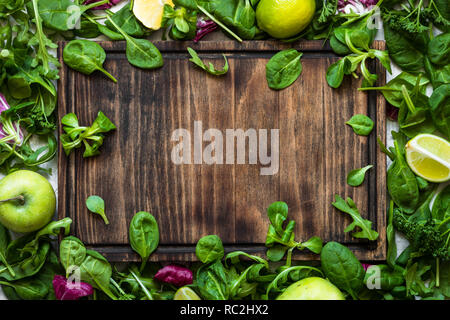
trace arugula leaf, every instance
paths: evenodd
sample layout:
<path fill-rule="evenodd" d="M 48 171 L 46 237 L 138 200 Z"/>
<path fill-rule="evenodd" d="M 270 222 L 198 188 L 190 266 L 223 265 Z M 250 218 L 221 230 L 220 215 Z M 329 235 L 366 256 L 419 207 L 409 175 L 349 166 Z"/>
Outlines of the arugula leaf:
<path fill-rule="evenodd" d="M 352 235 L 353 237 L 358 238 L 365 238 L 373 241 L 377 239 L 379 235 L 375 230 L 372 230 L 372 221 L 362 218 L 355 204 L 352 199 L 348 197 L 346 201 L 339 196 L 340 195 L 335 195 L 335 202 L 332 203 L 334 207 L 343 212 L 348 213 L 352 217 L 353 221 L 350 225 L 345 228 L 344 232 L 349 232 L 355 229 L 355 227 L 359 227 L 362 231 L 354 232 Z"/>
<path fill-rule="evenodd" d="M 207 67 L 199 57 L 195 50 L 189 47 L 187 49 L 191 57 L 189 60 L 190 61 L 204 70 L 208 73 L 212 75 L 218 76 L 226 74 L 228 71 L 229 67 L 227 59 L 225 55 L 223 55 L 225 62 L 224 67 L 220 70 L 216 70 L 211 62 L 209 64 Z"/>

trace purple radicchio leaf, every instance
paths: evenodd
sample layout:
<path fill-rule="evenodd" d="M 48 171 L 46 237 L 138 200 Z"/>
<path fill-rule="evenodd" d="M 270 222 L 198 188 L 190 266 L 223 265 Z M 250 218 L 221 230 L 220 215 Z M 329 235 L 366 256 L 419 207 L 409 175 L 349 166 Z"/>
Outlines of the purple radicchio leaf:
<path fill-rule="evenodd" d="M 193 41 L 197 42 L 209 33 L 215 31 L 218 27 L 218 26 L 214 21 L 210 20 L 204 20 L 200 18 L 197 22 L 197 30 L 196 35 Z"/>
<path fill-rule="evenodd" d="M 117 4 L 122 0 L 109 0 L 109 3 L 104 4 L 93 8 L 90 10 L 103 10 L 108 9 Z M 85 5 L 101 1 L 99 0 L 86 0 L 84 3 Z"/>
<path fill-rule="evenodd" d="M 346 14 L 353 12 L 353 13 L 362 14 L 366 12 L 371 9 L 372 9 L 373 6 L 377 4 L 379 0 L 338 0 L 338 11 L 344 13 L 348 13 Z"/>
<path fill-rule="evenodd" d="M 193 283 L 193 273 L 190 269 L 177 265 L 172 264 L 164 267 L 157 272 L 154 278 L 159 281 L 168 283 L 179 287 Z"/>
<path fill-rule="evenodd" d="M 365 271 L 367 271 L 370 266 L 373 266 L 370 264 L 362 263 L 362 265 Z"/>
<path fill-rule="evenodd" d="M 69 281 L 63 276 L 59 275 L 55 275 L 53 281 L 52 280 L 54 291 L 55 291 L 55 295 L 58 300 L 76 300 L 82 297 L 88 296 L 93 294 L 93 288 L 90 284 L 82 282 L 77 283 L 73 283 Z"/>
<path fill-rule="evenodd" d="M 10 126 L 9 130 L 5 129 L 3 123 L 0 122 L 0 140 L 4 139 L 5 138 L 10 137 L 10 139 L 6 139 L 4 142 L 14 143 L 21 144 L 23 139 L 23 134 L 18 123 L 16 122 Z M 0 114 L 4 111 L 9 109 L 10 108 L 5 97 L 1 92 L 0 95 Z M 13 132 L 8 132 L 11 131 Z"/>
<path fill-rule="evenodd" d="M 397 121 L 398 120 L 398 116 L 399 108 L 395 107 L 388 103 L 387 105 L 386 112 L 388 118 L 393 121 Z"/>

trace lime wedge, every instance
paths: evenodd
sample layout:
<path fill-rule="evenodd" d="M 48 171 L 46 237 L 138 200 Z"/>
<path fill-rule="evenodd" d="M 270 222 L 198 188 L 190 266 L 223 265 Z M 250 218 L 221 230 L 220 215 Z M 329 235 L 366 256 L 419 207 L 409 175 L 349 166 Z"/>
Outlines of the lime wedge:
<path fill-rule="evenodd" d="M 440 137 L 430 134 L 419 134 L 408 142 L 405 147 L 406 149 L 406 160 L 411 169 L 419 176 L 431 182 L 444 182 L 450 180 L 450 143 L 446 140 Z"/>

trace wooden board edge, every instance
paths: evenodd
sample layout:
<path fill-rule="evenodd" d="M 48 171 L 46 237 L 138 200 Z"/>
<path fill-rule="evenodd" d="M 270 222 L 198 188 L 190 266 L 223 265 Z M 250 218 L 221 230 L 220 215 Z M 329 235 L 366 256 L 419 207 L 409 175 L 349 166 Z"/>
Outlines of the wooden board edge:
<path fill-rule="evenodd" d="M 241 44 L 234 41 L 204 41 L 195 49 L 203 51 L 228 51 L 243 50 L 278 51 L 284 48 L 294 48 L 307 51 L 331 51 L 329 45 L 323 45 L 323 41 L 315 40 L 311 41 L 302 41 L 291 44 L 281 43 L 277 41 L 245 41 Z M 379 239 L 386 239 L 386 158 L 383 153 L 377 151 L 378 166 L 382 169 L 377 171 L 377 201 L 378 205 L 377 222 L 379 234 Z M 387 248 L 387 241 L 376 241 L 376 246 L 364 247 L 365 243 L 348 245 L 360 261 L 381 261 L 386 260 Z M 58 219 L 66 218 L 66 213 L 69 209 L 66 202 L 59 201 L 67 195 L 67 180 L 61 178 L 60 171 L 66 171 L 70 161 L 65 155 L 61 145 L 59 145 L 58 151 Z M 97 250 L 113 262 L 124 261 L 138 261 L 138 256 L 130 250 L 123 246 L 112 246 L 106 247 L 92 246 L 93 249 Z M 68 102 L 66 95 L 66 87 L 60 84 L 66 82 L 67 66 L 63 64 L 62 54 L 66 41 L 59 41 L 58 46 L 58 57 L 61 64 L 60 75 L 58 82 L 58 93 L 57 116 L 60 121 L 61 110 L 68 111 L 63 104 Z M 180 247 L 175 250 L 168 248 L 158 249 L 150 260 L 155 261 L 196 261 L 195 252 L 181 253 L 179 248 L 183 250 L 187 247 Z M 385 144 L 386 141 L 386 119 L 384 115 L 387 102 L 381 94 L 377 93 L 376 105 L 377 109 L 377 122 L 376 133 Z M 153 43 L 163 51 L 184 51 L 188 46 L 197 45 L 190 41 L 154 41 Z M 106 50 L 119 51 L 125 50 L 126 46 L 124 41 L 103 41 L 98 43 Z M 304 253 L 294 255 L 294 259 L 300 261 L 317 260 L 320 256 Z M 385 70 L 377 60 L 376 66 L 377 74 L 381 75 L 379 81 L 385 83 L 386 76 Z M 373 45 L 376 50 L 385 50 L 385 42 L 381 40 L 376 40 Z M 248 246 L 250 253 L 263 254 L 262 248 Z M 236 246 L 225 248 L 232 251 Z M 58 132 L 58 140 L 61 132 L 59 127 Z M 222 43 L 223 47 L 216 44 Z M 118 249 L 117 253 L 111 252 Z"/>
<path fill-rule="evenodd" d="M 378 242 L 377 248 L 373 253 L 373 258 L 379 260 L 386 260 L 387 256 L 387 236 L 386 232 L 387 222 L 387 193 L 386 174 L 387 166 L 386 155 L 380 151 L 378 144 L 375 140 L 375 144 L 377 159 L 377 184 L 376 188 L 377 192 L 377 223 L 379 238 L 383 240 Z M 387 104 L 385 99 L 381 92 L 377 90 L 376 95 L 376 107 L 377 121 L 376 134 L 385 145 L 386 143 L 386 133 L 387 127 L 386 110 Z M 376 68 L 376 72 L 380 77 L 377 82 L 378 84 L 383 85 L 386 83 L 386 70 L 377 59 Z M 378 50 L 385 50 L 386 46 L 385 41 L 379 40 L 374 41 L 373 47 Z"/>
<path fill-rule="evenodd" d="M 197 262 L 199 261 L 195 254 L 195 246 L 159 246 L 157 250 L 150 256 L 149 261 L 154 262 Z M 140 262 L 140 256 L 133 251 L 130 246 L 92 246 L 86 245 L 88 249 L 96 250 L 104 256 L 109 262 Z M 224 245 L 225 254 L 235 251 L 243 251 L 250 254 L 266 258 L 266 252 L 267 248 L 263 245 Z M 375 249 L 372 253 L 372 257 L 367 257 L 367 248 L 351 244 L 344 244 L 350 249 L 361 262 L 369 262 L 384 261 L 385 257 L 377 254 Z M 296 251 L 293 255 L 292 259 L 299 262 L 314 261 L 319 261 L 320 255 L 314 254 L 308 251 Z"/>
<path fill-rule="evenodd" d="M 62 201 L 61 199 L 66 199 L 67 193 L 67 174 L 62 174 L 62 172 L 66 172 L 68 167 L 68 160 L 60 142 L 59 144 L 62 127 L 58 125 L 57 131 L 58 146 L 57 165 L 58 166 L 57 183 L 58 188 L 57 193 L 57 216 L 59 220 L 68 217 L 67 210 L 67 200 Z M 61 123 L 62 113 L 67 111 L 66 107 L 67 99 L 67 89 L 64 83 L 67 83 L 67 67 L 63 61 L 63 52 L 66 42 L 67 41 L 58 41 L 57 57 L 61 66 L 59 73 L 59 78 L 57 82 L 57 93 L 58 91 L 57 100 L 56 117 L 58 120 L 58 124 Z M 63 236 L 61 233 L 58 238 L 58 242 L 61 242 Z M 72 223 L 70 235 L 73 231 L 73 225 Z"/>
<path fill-rule="evenodd" d="M 262 51 L 273 52 L 291 48 L 294 48 L 300 51 L 332 51 L 329 43 L 322 40 L 305 40 L 289 43 L 272 40 L 259 40 L 238 42 L 230 40 L 222 41 L 200 41 L 196 43 L 192 41 L 171 41 L 157 40 L 152 42 L 161 52 L 187 52 L 187 47 L 190 47 L 197 51 L 222 52 L 245 51 Z M 106 51 L 125 51 L 126 47 L 126 41 L 97 41 Z"/>

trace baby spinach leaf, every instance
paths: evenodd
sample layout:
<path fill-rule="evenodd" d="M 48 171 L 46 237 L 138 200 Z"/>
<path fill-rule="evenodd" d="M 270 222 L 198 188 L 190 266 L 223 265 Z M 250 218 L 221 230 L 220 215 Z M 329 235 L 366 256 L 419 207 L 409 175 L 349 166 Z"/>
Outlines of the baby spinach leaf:
<path fill-rule="evenodd" d="M 285 88 L 291 85 L 300 75 L 302 71 L 302 67 L 300 59 L 303 53 L 301 53 L 294 49 L 286 49 L 275 54 L 269 61 L 266 65 L 266 77 L 269 87 L 276 90 L 280 90 Z"/>
<path fill-rule="evenodd" d="M 384 29 L 384 33 L 386 44 L 389 54 L 391 58 L 403 71 L 412 72 L 418 71 L 424 67 L 424 55 L 418 48 L 421 46 L 414 43 L 409 39 L 405 37 L 404 33 L 397 31 L 393 30 L 388 24 L 383 24 Z"/>
<path fill-rule="evenodd" d="M 110 281 L 112 274 L 112 269 L 109 263 L 102 255 L 95 251 L 87 250 L 86 253 L 86 257 L 80 266 L 80 272 L 81 280 L 84 281 L 101 290 L 110 298 L 114 300 L 118 300 L 117 299 L 110 289 Z"/>
<path fill-rule="evenodd" d="M 212 0 L 204 2 L 207 4 L 208 13 L 213 15 L 214 18 L 230 28 L 239 36 L 238 41 L 242 38 L 252 40 L 259 31 L 256 25 L 256 17 L 255 12 L 249 0 Z M 198 6 L 198 9 L 204 13 L 205 8 Z"/>
<path fill-rule="evenodd" d="M 402 72 L 394 78 L 388 82 L 385 86 L 381 87 L 375 87 L 359 88 L 358 90 L 364 91 L 371 90 L 380 90 L 387 101 L 392 105 L 399 108 L 404 99 L 401 88 L 403 84 L 408 91 L 412 91 L 418 80 L 418 76 L 406 72 Z M 425 93 L 426 85 L 430 82 L 427 78 L 422 76 L 419 80 L 418 84 L 420 92 Z"/>
<path fill-rule="evenodd" d="M 205 264 L 200 267 L 197 272 L 196 281 L 196 287 L 203 298 L 209 300 L 226 300 L 229 298 L 229 294 L 228 279 L 227 272 L 220 260 L 216 260 L 213 264 Z"/>
<path fill-rule="evenodd" d="M 439 193 L 434 201 L 432 211 L 432 218 L 440 223 L 440 228 L 447 231 L 450 227 L 450 185 L 448 185 Z"/>
<path fill-rule="evenodd" d="M 370 134 L 373 128 L 374 124 L 374 122 L 367 116 L 362 114 L 359 114 L 352 116 L 350 120 L 345 123 L 349 125 L 353 128 L 354 132 L 359 135 L 364 135 L 366 136 Z"/>
<path fill-rule="evenodd" d="M 103 68 L 103 64 L 106 58 L 106 54 L 102 47 L 98 43 L 88 40 L 79 39 L 70 41 L 64 48 L 63 53 L 63 58 L 65 63 L 70 67 L 84 74 L 88 75 L 97 70 L 102 72 L 112 80 L 117 83 L 117 80 Z"/>
<path fill-rule="evenodd" d="M 84 14 L 81 18 L 80 22 L 80 26 L 79 30 L 77 27 L 74 31 L 74 34 L 79 37 L 84 38 L 90 39 L 98 37 L 102 34 L 98 28 L 98 24 L 94 21 L 89 20 Z"/>
<path fill-rule="evenodd" d="M 396 269 L 392 269 L 387 265 L 381 264 L 379 265 L 373 265 L 368 268 L 365 275 L 364 283 L 368 283 L 369 279 L 377 275 L 381 291 L 382 290 L 391 291 L 396 287 L 404 284 L 405 281 L 403 275 L 402 270 Z"/>
<path fill-rule="evenodd" d="M 137 19 L 130 8 L 130 4 L 128 3 L 119 10 L 111 15 L 111 19 L 126 33 L 130 36 L 135 37 L 141 37 L 145 35 L 146 31 L 142 25 Z M 106 21 L 105 24 L 107 28 L 114 30 L 114 26 L 108 21 Z"/>
<path fill-rule="evenodd" d="M 400 131 L 410 138 L 412 138 L 421 133 L 433 133 L 436 129 L 432 120 L 427 96 L 419 91 L 418 84 L 409 95 L 408 91 L 404 85 L 402 85 L 401 89 L 404 101 L 399 106 L 398 122 L 400 127 Z"/>
<path fill-rule="evenodd" d="M 321 257 L 322 269 L 329 280 L 339 288 L 347 292 L 355 299 L 357 298 L 357 294 L 363 287 L 364 283 L 363 283 L 365 272 L 363 267 L 353 253 L 346 247 L 336 242 L 329 242 L 322 248 Z"/>
<path fill-rule="evenodd" d="M 220 238 L 216 235 L 208 235 L 201 238 L 198 242 L 196 246 L 196 254 L 200 261 L 204 263 L 209 263 L 218 260 L 222 259 L 224 255 L 224 250 L 222 242 Z"/>
<path fill-rule="evenodd" d="M 329 86 L 333 88 L 338 88 L 341 84 L 343 80 L 344 76 L 344 74 L 348 74 L 352 66 L 352 64 L 348 57 L 345 57 L 340 59 L 335 63 L 331 64 L 328 68 L 326 74 L 326 79 Z"/>
<path fill-rule="evenodd" d="M 373 167 L 373 165 L 369 165 L 367 166 L 359 169 L 355 169 L 351 171 L 350 172 L 347 176 L 347 183 L 351 186 L 356 187 L 361 185 L 364 181 L 366 172 Z"/>
<path fill-rule="evenodd" d="M 419 198 L 419 188 L 414 174 L 407 164 L 402 151 L 404 147 L 403 145 L 401 150 L 398 143 L 395 139 L 393 152 L 394 160 L 387 172 L 387 180 L 388 192 L 395 204 L 401 208 L 406 213 L 413 213 L 418 204 Z"/>
<path fill-rule="evenodd" d="M 39 272 L 46 261 L 47 255 L 50 249 L 50 245 L 48 242 L 44 242 L 39 245 L 39 249 L 33 255 L 23 258 L 19 258 L 18 261 L 11 264 L 11 268 L 13 269 L 15 276 L 12 276 L 7 267 L 0 265 L 0 277 L 8 281 L 13 281 L 21 279 L 32 276 Z"/>
<path fill-rule="evenodd" d="M 45 26 L 52 29 L 60 31 L 65 31 L 70 30 L 75 28 L 80 17 L 82 13 L 94 7 L 104 4 L 108 2 L 108 0 L 104 0 L 89 4 L 90 5 L 76 5 L 73 1 L 69 0 L 61 0 L 57 1 L 51 0 L 39 0 L 38 5 L 39 13 Z"/>
<path fill-rule="evenodd" d="M 388 223 L 386 229 L 386 235 L 388 246 L 386 261 L 388 265 L 392 268 L 395 268 L 396 266 L 397 251 L 396 238 L 395 231 L 393 223 L 394 207 L 394 202 L 390 199 L 390 204 L 388 212 Z"/>
<path fill-rule="evenodd" d="M 97 214 L 101 216 L 107 226 L 109 223 L 108 219 L 105 213 L 105 205 L 104 201 L 101 197 L 94 195 L 93 196 L 89 196 L 86 201 L 86 205 L 88 209 L 92 212 Z"/>
<path fill-rule="evenodd" d="M 207 67 L 199 57 L 195 50 L 191 49 L 193 48 L 188 47 L 187 49 L 191 57 L 189 60 L 207 72 L 207 73 L 218 76 L 226 74 L 228 71 L 229 67 L 227 59 L 225 55 L 223 55 L 225 62 L 224 67 L 220 70 L 216 70 L 211 62 L 209 64 Z"/>
<path fill-rule="evenodd" d="M 445 297 L 450 298 L 450 273 L 447 271 L 450 270 L 450 261 L 445 261 L 447 262 L 441 262 L 439 268 L 440 268 L 439 273 L 439 283 L 440 283 L 439 287 L 441 292 Z"/>
<path fill-rule="evenodd" d="M 15 275 L 14 271 L 7 261 L 6 257 L 6 253 L 8 245 L 10 241 L 10 235 L 8 230 L 1 224 L 0 225 L 0 263 L 1 263 L 5 266 L 6 266 L 12 277 L 16 276 Z"/>
<path fill-rule="evenodd" d="M 133 65 L 137 67 L 145 69 L 149 69 L 158 68 L 163 66 L 163 59 L 159 50 L 149 41 L 145 39 L 137 39 L 130 36 L 119 27 L 118 24 L 113 21 L 110 16 L 106 16 L 108 20 L 115 28 L 125 39 L 127 44 L 126 51 L 126 55 L 129 62 Z"/>
<path fill-rule="evenodd" d="M 60 244 L 60 251 L 59 249 L 60 259 L 61 263 L 67 272 L 69 271 L 70 267 L 75 266 L 80 266 L 86 258 L 86 249 L 83 243 L 77 238 L 72 236 L 68 236 L 63 239 Z"/>
<path fill-rule="evenodd" d="M 0 281 L 1 286 L 8 286 L 14 289 L 19 298 L 26 300 L 42 300 L 47 296 L 49 289 L 43 282 L 38 279 L 32 278 L 28 279 L 24 279 L 12 282 Z"/>
<path fill-rule="evenodd" d="M 448 84 L 444 84 L 435 89 L 429 99 L 430 111 L 433 122 L 437 129 L 447 137 L 447 139 L 450 139 L 450 83 Z"/>
<path fill-rule="evenodd" d="M 450 33 L 442 33 L 433 38 L 428 44 L 428 51 L 427 53 L 429 58 L 432 63 L 439 66 L 448 65 L 450 62 Z"/>
<path fill-rule="evenodd" d="M 417 295 L 421 296 L 425 296 L 432 292 L 432 289 L 427 287 L 424 280 L 422 278 L 423 275 L 430 270 L 431 266 L 427 266 L 421 265 L 417 262 L 408 265 L 405 271 L 404 277 L 406 282 L 406 288 L 408 296 L 413 296 Z"/>
<path fill-rule="evenodd" d="M 335 195 L 335 202 L 332 203 L 334 207 L 343 212 L 348 213 L 352 217 L 353 221 L 350 225 L 345 228 L 344 232 L 348 232 L 354 230 L 356 226 L 362 230 L 352 234 L 353 237 L 358 238 L 363 238 L 368 239 L 373 241 L 377 239 L 379 235 L 375 230 L 372 230 L 372 221 L 362 218 L 355 204 L 352 199 L 348 197 L 346 201 L 339 196 L 340 195 Z"/>
<path fill-rule="evenodd" d="M 159 230 L 157 222 L 155 218 L 151 214 L 147 212 L 142 211 L 135 214 L 130 224 L 129 231 L 130 244 L 134 251 L 135 251 L 142 257 L 141 271 L 144 269 L 148 259 L 151 254 L 157 247 L 159 243 Z"/>

